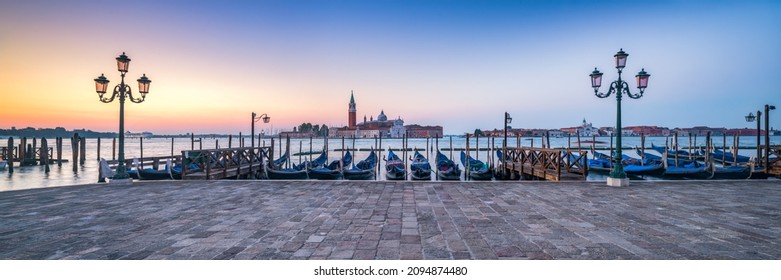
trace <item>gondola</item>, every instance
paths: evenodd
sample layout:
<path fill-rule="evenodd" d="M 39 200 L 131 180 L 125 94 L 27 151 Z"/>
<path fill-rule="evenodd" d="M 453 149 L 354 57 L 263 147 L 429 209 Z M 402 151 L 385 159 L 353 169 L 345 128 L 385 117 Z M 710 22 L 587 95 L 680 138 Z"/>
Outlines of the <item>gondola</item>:
<path fill-rule="evenodd" d="M 278 160 L 270 161 L 265 169 L 267 178 L 272 180 L 276 179 L 299 180 L 308 178 L 306 169 L 286 168 L 282 168 L 282 166 L 288 159 L 289 152 L 284 153 Z"/>
<path fill-rule="evenodd" d="M 651 176 L 657 177 L 663 175 L 665 171 L 665 166 L 661 161 L 652 158 L 646 157 L 645 160 L 633 158 L 627 155 L 622 155 L 622 164 L 624 172 L 628 176 L 638 177 Z M 596 152 L 593 159 L 589 159 L 589 171 L 606 174 L 611 172 L 612 166 L 612 158 L 611 156 Z"/>
<path fill-rule="evenodd" d="M 462 171 L 456 163 L 451 160 L 445 155 L 438 151 L 437 150 L 436 163 L 437 173 L 437 177 L 441 180 L 460 180 L 461 175 Z"/>
<path fill-rule="evenodd" d="M 712 167 L 712 176 L 708 179 L 748 179 L 752 177 L 753 171 L 751 167 L 747 165 L 736 165 L 734 166 Z"/>
<path fill-rule="evenodd" d="M 178 180 L 182 179 L 182 165 L 178 164 L 172 167 L 170 171 L 171 172 L 171 176 L 174 180 Z M 187 173 L 190 174 L 199 172 L 203 172 L 197 164 L 190 164 L 187 169 Z"/>
<path fill-rule="evenodd" d="M 172 179 L 171 171 L 167 168 L 163 170 L 159 170 L 151 168 L 145 168 L 143 169 L 138 169 L 138 176 L 140 180 L 168 180 Z"/>
<path fill-rule="evenodd" d="M 386 180 L 406 180 L 406 170 L 405 166 L 403 162 L 397 155 L 393 153 L 393 151 L 389 149 L 389 151 L 386 162 Z"/>
<path fill-rule="evenodd" d="M 473 158 L 471 156 L 467 156 L 463 150 L 461 153 L 461 162 L 467 167 L 469 175 L 472 180 L 490 180 L 493 178 L 493 174 L 491 166 Z M 466 163 L 468 159 L 468 164 Z"/>
<path fill-rule="evenodd" d="M 693 160 L 687 160 L 684 158 L 680 158 L 676 164 L 675 159 L 668 156 L 664 149 L 660 150 L 663 156 L 659 156 L 647 153 L 643 153 L 636 148 L 637 154 L 643 156 L 647 160 L 660 161 L 664 166 L 664 171 L 660 176 L 667 179 L 707 179 L 713 177 L 713 169 L 711 163 L 704 163 Z"/>
<path fill-rule="evenodd" d="M 350 152 L 351 151 L 347 151 L 341 160 L 335 160 L 326 166 L 314 168 L 308 170 L 309 179 L 328 180 L 334 180 L 342 178 L 342 172 L 343 166 L 351 165 L 352 161 L 352 156 Z"/>
<path fill-rule="evenodd" d="M 138 176 L 140 180 L 168 180 L 173 179 L 171 172 L 171 162 L 172 161 L 168 160 L 163 170 L 153 169 L 155 168 L 149 168 L 137 169 Z"/>
<path fill-rule="evenodd" d="M 370 180 L 375 178 L 376 172 L 375 168 L 377 161 L 377 157 L 375 152 L 372 150 L 368 157 L 354 165 L 349 169 L 345 169 L 343 172 L 344 179 L 351 180 Z"/>
<path fill-rule="evenodd" d="M 673 150 L 671 149 L 665 150 L 665 148 L 656 146 L 652 142 L 651 149 L 662 155 L 666 153 L 668 156 L 668 158 L 674 158 L 677 153 L 678 160 L 704 160 L 704 155 L 699 153 L 699 149 L 693 153 L 689 153 L 688 151 L 680 150 Z"/>
<path fill-rule="evenodd" d="M 431 180 L 431 166 L 428 160 L 421 154 L 416 150 L 411 161 L 410 166 L 411 171 L 411 175 L 410 175 L 413 180 Z"/>
<path fill-rule="evenodd" d="M 736 163 L 739 164 L 746 164 L 751 161 L 751 157 L 741 155 L 737 154 L 737 159 L 734 154 L 730 152 L 719 149 L 714 149 L 710 154 L 711 158 L 716 162 L 726 165 L 732 165 Z"/>

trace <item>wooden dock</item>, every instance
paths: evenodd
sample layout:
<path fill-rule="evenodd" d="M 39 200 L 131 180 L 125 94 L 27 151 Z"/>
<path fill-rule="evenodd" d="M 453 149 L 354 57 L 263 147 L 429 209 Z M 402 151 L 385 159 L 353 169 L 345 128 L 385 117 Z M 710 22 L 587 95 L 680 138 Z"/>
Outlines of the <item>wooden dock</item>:
<path fill-rule="evenodd" d="M 216 149 L 198 150 L 190 150 L 182 151 L 183 167 L 183 180 L 206 180 L 232 178 L 253 178 L 255 174 L 264 170 L 266 162 L 273 157 L 273 149 L 270 147 L 239 147 L 235 148 Z M 197 171 L 192 169 L 190 165 L 198 165 Z"/>
<path fill-rule="evenodd" d="M 770 146 L 769 150 L 766 154 L 768 157 L 774 154 L 775 158 L 774 159 L 770 159 L 768 164 L 767 173 L 772 176 L 779 178 L 781 178 L 781 145 L 776 145 L 774 146 Z"/>
<path fill-rule="evenodd" d="M 539 179 L 553 181 L 576 180 L 586 180 L 588 173 L 587 157 L 588 151 L 540 148 L 522 147 L 520 148 L 508 148 L 501 165 L 505 172 L 509 174 L 515 174 L 532 179 Z"/>

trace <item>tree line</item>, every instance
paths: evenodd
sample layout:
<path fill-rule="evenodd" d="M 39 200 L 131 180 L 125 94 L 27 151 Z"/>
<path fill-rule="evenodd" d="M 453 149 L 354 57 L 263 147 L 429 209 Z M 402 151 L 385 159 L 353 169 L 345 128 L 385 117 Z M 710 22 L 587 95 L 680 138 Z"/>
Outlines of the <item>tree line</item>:
<path fill-rule="evenodd" d="M 110 138 L 117 137 L 119 133 L 100 132 L 84 129 L 80 129 L 68 130 L 62 127 L 50 128 L 37 128 L 29 127 L 21 129 L 17 129 L 15 126 L 9 129 L 0 129 L 0 135 L 7 136 L 35 138 L 54 138 L 59 137 L 68 138 L 72 137 L 77 132 L 81 137 L 92 138 Z"/>

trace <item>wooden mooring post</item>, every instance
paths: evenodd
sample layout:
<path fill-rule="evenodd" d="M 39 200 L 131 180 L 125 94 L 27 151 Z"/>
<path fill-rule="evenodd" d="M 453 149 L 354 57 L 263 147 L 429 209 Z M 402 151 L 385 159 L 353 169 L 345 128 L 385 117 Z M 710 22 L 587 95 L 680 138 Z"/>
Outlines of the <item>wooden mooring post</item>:
<path fill-rule="evenodd" d="M 62 166 L 62 152 L 63 138 L 61 137 L 57 137 L 56 140 L 56 146 L 57 160 L 58 166 Z"/>
<path fill-rule="evenodd" d="M 14 144 L 13 137 L 9 137 L 8 139 L 7 148 L 7 158 L 6 158 L 9 171 L 9 173 L 13 173 L 14 171 L 14 154 L 13 156 Z"/>
<path fill-rule="evenodd" d="M 81 137 L 79 142 L 80 146 L 80 157 L 79 161 L 80 165 L 84 165 L 86 161 L 86 137 Z"/>
<path fill-rule="evenodd" d="M 100 159 L 101 149 L 101 139 L 99 136 L 97 139 L 97 154 L 96 158 L 99 162 Z"/>
<path fill-rule="evenodd" d="M 49 163 L 48 144 L 46 138 L 42 138 L 41 140 L 40 165 L 44 165 L 44 169 L 47 174 L 50 170 Z"/>
<path fill-rule="evenodd" d="M 78 172 L 78 164 L 79 146 L 79 142 L 81 138 L 79 136 L 76 132 L 72 138 L 71 136 L 72 161 L 73 163 L 72 167 L 74 172 Z"/>

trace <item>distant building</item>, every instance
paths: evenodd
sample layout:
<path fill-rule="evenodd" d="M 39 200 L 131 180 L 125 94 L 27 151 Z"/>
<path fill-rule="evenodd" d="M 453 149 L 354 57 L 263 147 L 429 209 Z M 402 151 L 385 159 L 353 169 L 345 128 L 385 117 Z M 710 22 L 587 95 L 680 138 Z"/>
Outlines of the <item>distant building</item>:
<path fill-rule="evenodd" d="M 627 130 L 633 131 L 635 135 L 656 136 L 670 136 L 670 131 L 668 128 L 655 126 L 629 126 L 622 129 Z"/>
<path fill-rule="evenodd" d="M 149 132 L 134 133 L 132 132 L 128 131 L 126 132 L 125 133 L 125 138 L 149 138 L 153 137 L 153 133 Z"/>
<path fill-rule="evenodd" d="M 368 121 L 365 115 L 362 123 L 357 123 L 356 117 L 357 109 L 353 93 L 351 92 L 350 101 L 348 105 L 348 126 L 329 130 L 329 137 L 341 137 L 372 138 L 376 137 L 389 138 L 401 138 L 410 131 L 409 137 L 433 137 L 437 135 L 441 137 L 444 129 L 440 126 L 425 126 L 415 125 L 405 126 L 404 121 L 400 116 L 395 119 L 389 120 L 382 109 L 376 120 L 372 115 Z"/>
<path fill-rule="evenodd" d="M 408 137 L 415 138 L 441 137 L 443 136 L 443 128 L 440 126 L 422 126 L 414 124 L 415 125 L 410 125 L 404 126 L 408 134 Z"/>
<path fill-rule="evenodd" d="M 576 127 L 563 128 L 559 129 L 564 133 L 574 136 L 580 135 L 581 137 L 585 137 L 600 136 L 600 129 L 593 127 L 591 123 L 587 123 L 585 118 L 584 118 L 581 125 Z"/>

